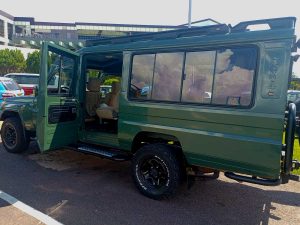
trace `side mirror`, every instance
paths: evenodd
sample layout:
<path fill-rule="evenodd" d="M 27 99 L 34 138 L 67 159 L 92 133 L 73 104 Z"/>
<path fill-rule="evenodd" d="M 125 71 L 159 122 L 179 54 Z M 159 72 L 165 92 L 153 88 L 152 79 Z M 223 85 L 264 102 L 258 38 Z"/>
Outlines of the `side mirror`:
<path fill-rule="evenodd" d="M 297 62 L 300 57 L 300 55 L 298 54 L 293 56 L 292 57 L 293 61 L 296 62 Z"/>
<path fill-rule="evenodd" d="M 38 86 L 35 86 L 33 90 L 33 94 L 36 98 L 38 95 Z"/>
<path fill-rule="evenodd" d="M 300 39 L 293 45 L 292 50 L 292 52 L 297 52 L 298 49 L 300 49 Z"/>

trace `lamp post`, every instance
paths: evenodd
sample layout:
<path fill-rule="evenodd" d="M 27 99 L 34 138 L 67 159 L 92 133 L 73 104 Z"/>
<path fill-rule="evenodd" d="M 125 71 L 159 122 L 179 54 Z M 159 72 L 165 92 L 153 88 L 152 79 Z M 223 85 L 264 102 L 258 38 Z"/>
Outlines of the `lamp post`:
<path fill-rule="evenodd" d="M 191 20 L 192 6 L 192 0 L 189 0 L 189 4 L 188 19 L 188 28 L 191 28 Z"/>

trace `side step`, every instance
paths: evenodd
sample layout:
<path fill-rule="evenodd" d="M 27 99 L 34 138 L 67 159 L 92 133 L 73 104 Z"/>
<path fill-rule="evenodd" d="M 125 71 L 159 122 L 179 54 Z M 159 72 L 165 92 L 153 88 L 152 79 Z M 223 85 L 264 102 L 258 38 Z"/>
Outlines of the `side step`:
<path fill-rule="evenodd" d="M 75 146 L 75 150 L 79 151 L 84 153 L 91 154 L 99 156 L 103 158 L 110 159 L 116 161 L 126 161 L 131 159 L 131 155 L 129 154 L 116 149 L 107 148 L 102 146 L 98 146 L 83 144 L 81 144 L 76 147 Z"/>
<path fill-rule="evenodd" d="M 224 175 L 229 178 L 240 182 L 245 182 L 262 185 L 267 186 L 276 186 L 281 184 L 281 179 L 276 179 L 270 180 L 272 179 L 263 179 L 255 177 L 254 176 L 250 177 L 239 175 L 232 172 L 225 172 Z"/>

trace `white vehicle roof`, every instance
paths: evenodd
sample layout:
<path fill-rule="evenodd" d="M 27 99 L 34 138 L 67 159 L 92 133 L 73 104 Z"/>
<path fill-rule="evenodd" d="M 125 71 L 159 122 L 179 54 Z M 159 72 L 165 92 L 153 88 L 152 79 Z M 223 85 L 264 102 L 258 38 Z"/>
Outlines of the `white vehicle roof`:
<path fill-rule="evenodd" d="M 31 76 L 39 76 L 39 74 L 31 73 L 10 73 L 3 76 L 14 75 L 23 75 L 28 76 L 26 75 Z"/>

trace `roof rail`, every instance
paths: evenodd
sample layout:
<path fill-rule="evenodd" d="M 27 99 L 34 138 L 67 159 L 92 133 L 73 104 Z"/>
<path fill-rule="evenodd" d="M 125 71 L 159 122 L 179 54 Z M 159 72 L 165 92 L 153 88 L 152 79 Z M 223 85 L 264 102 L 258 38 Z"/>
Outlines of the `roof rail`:
<path fill-rule="evenodd" d="M 285 18 L 280 18 L 268 19 L 258 20 L 248 21 L 242 22 L 231 28 L 231 32 L 233 33 L 240 32 L 249 31 L 248 27 L 254 25 L 261 25 L 268 24 L 271 30 L 278 29 L 295 29 L 296 17 L 283 17 Z"/>
<path fill-rule="evenodd" d="M 157 40 L 170 39 L 184 37 L 201 36 L 206 35 L 225 34 L 230 32 L 230 28 L 225 24 L 219 24 L 217 25 L 206 26 L 202 27 L 186 28 L 177 29 L 168 31 L 155 32 L 138 34 L 126 36 L 119 37 L 105 38 L 94 40 L 87 40 L 86 42 L 86 46 L 90 46 L 110 44 L 118 44 L 132 42 L 140 41 Z"/>
<path fill-rule="evenodd" d="M 231 25 L 221 24 L 199 27 L 185 28 L 181 28 L 167 31 L 155 32 L 142 33 L 133 35 L 118 37 L 102 38 L 91 40 L 86 40 L 86 45 L 87 47 L 99 45 L 114 44 L 118 44 L 134 42 L 141 41 L 160 40 L 164 40 L 177 38 L 197 36 L 203 36 L 210 35 L 223 34 L 243 32 L 249 31 L 249 26 L 256 25 L 269 25 L 271 30 L 282 29 L 295 29 L 296 17 L 285 17 L 283 18 L 279 18 L 258 20 L 248 21 L 242 22 L 233 27 Z"/>

